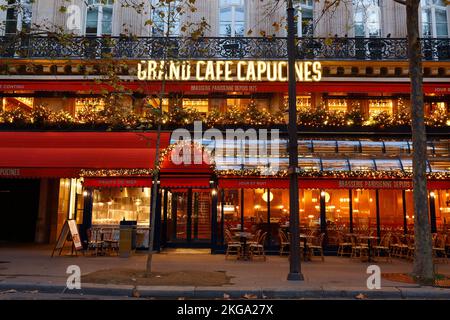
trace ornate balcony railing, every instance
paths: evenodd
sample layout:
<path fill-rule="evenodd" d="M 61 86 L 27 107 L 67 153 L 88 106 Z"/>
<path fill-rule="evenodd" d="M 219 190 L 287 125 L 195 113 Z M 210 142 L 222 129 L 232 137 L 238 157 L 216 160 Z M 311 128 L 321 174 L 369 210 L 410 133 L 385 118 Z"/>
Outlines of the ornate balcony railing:
<path fill-rule="evenodd" d="M 204 38 L 194 39 L 190 38 L 126 37 L 71 37 L 64 40 L 54 37 L 41 37 L 29 36 L 27 37 L 0 37 L 0 58 L 54 59 L 103 59 L 107 58 L 118 59 L 162 59 L 165 55 L 170 59 L 247 59 L 276 60 L 287 59 L 287 38 L 260 38 L 240 37 Z M 394 61 L 407 59 L 407 40 L 398 38 L 299 38 L 297 46 L 297 59 L 336 60 L 373 60 Z M 424 60 L 439 61 L 450 61 L 450 39 L 424 38 L 422 42 L 422 52 Z"/>

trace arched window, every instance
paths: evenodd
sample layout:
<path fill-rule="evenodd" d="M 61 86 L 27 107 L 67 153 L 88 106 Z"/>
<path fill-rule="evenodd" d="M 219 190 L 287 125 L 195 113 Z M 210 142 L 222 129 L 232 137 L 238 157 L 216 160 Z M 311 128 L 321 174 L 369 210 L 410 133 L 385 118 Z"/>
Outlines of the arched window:
<path fill-rule="evenodd" d="M 421 11 L 422 29 L 422 33 L 423 37 L 428 37 L 437 38 L 448 37 L 449 34 L 448 25 L 447 9 L 444 0 L 422 0 L 421 3 L 422 10 Z"/>
<path fill-rule="evenodd" d="M 87 9 L 85 30 L 85 34 L 91 36 L 112 35 L 112 26 L 113 4 L 113 0 L 88 0 L 87 5 L 88 3 Z"/>
<path fill-rule="evenodd" d="M 219 17 L 219 32 L 220 36 L 229 36 L 233 37 L 238 36 L 243 36 L 245 28 L 245 4 L 244 0 L 220 0 Z"/>
<path fill-rule="evenodd" d="M 296 31 L 296 35 L 301 37 L 312 36 L 313 34 L 313 0 L 297 0 L 295 4 L 296 14 L 297 27 Z"/>
<path fill-rule="evenodd" d="M 31 0 L 8 0 L 6 10 L 6 16 L 4 28 L 5 28 L 5 35 L 13 35 L 20 32 L 29 32 L 31 28 L 32 10 L 32 4 Z"/>
<path fill-rule="evenodd" d="M 153 23 L 152 28 L 152 35 L 158 37 L 162 37 L 167 35 L 167 31 L 169 31 L 169 36 L 175 36 L 179 35 L 180 31 L 180 18 L 177 8 L 180 4 L 179 1 L 172 2 L 169 4 L 162 1 L 153 0 L 153 4 L 152 19 L 151 19 Z"/>
<path fill-rule="evenodd" d="M 354 25 L 355 37 L 381 37 L 381 13 L 378 0 L 353 0 L 354 16 Z"/>

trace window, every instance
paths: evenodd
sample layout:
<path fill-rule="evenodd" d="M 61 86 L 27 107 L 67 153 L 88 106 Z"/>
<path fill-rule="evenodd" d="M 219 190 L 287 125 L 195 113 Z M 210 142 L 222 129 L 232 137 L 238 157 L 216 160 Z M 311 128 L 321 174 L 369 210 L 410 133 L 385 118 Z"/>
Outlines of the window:
<path fill-rule="evenodd" d="M 448 37 L 448 21 L 446 9 L 446 5 L 443 0 L 422 0 L 421 2 L 422 10 L 421 14 L 422 24 L 422 33 L 424 37 L 440 38 L 441 37 Z"/>
<path fill-rule="evenodd" d="M 8 0 L 5 23 L 5 35 L 13 35 L 19 32 L 29 32 L 31 28 L 32 8 L 32 4 L 30 0 Z"/>
<path fill-rule="evenodd" d="M 381 18 L 381 13 L 379 5 L 378 0 L 353 0 L 354 14 L 354 28 L 356 37 L 379 37 L 381 34 L 380 22 Z"/>
<path fill-rule="evenodd" d="M 229 36 L 233 37 L 238 36 L 243 36 L 245 27 L 245 7 L 244 0 L 220 0 L 219 25 L 219 30 L 220 36 Z"/>
<path fill-rule="evenodd" d="M 313 35 L 313 0 L 297 0 L 296 7 L 296 12 L 297 24 L 296 35 L 304 37 Z"/>
<path fill-rule="evenodd" d="M 178 1 L 173 2 L 169 4 L 165 3 L 161 1 L 154 1 L 154 9 L 152 15 L 152 20 L 153 24 L 152 31 L 152 35 L 158 37 L 162 37 L 169 33 L 169 36 L 175 36 L 179 35 L 180 31 L 180 22 L 179 15 L 176 14 L 179 4 Z"/>
<path fill-rule="evenodd" d="M 89 0 L 88 3 L 86 19 L 85 34 L 91 36 L 112 35 L 112 24 L 113 4 L 113 0 Z"/>

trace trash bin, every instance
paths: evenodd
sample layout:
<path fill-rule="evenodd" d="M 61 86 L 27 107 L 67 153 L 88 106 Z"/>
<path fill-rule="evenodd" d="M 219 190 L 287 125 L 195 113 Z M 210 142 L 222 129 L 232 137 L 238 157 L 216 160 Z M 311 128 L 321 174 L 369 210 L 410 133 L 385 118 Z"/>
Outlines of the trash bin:
<path fill-rule="evenodd" d="M 129 257 L 134 251 L 136 247 L 136 239 L 137 221 L 130 221 L 122 220 L 120 223 L 120 228 L 119 251 L 119 257 Z"/>

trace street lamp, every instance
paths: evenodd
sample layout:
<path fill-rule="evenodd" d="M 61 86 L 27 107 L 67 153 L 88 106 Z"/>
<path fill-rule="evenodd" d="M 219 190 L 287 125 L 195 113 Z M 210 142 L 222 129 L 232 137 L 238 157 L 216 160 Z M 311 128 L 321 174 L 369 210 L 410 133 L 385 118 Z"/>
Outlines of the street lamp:
<path fill-rule="evenodd" d="M 305 280 L 301 272 L 300 251 L 299 222 L 299 202 L 298 177 L 297 173 L 298 167 L 298 140 L 297 127 L 296 96 L 295 60 L 296 56 L 295 43 L 295 33 L 294 10 L 292 0 L 287 0 L 287 11 L 288 33 L 287 41 L 288 61 L 288 75 L 289 87 L 288 91 L 289 117 L 288 131 L 289 135 L 289 166 L 290 188 L 290 231 L 291 235 L 290 244 L 290 269 L 287 280 L 293 280 L 298 281 Z"/>

